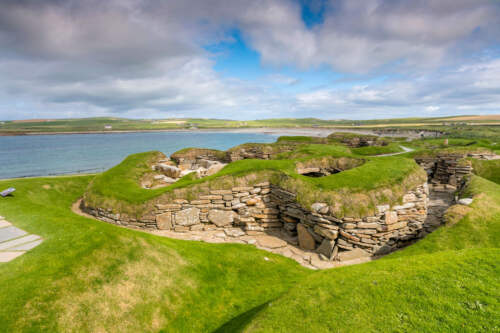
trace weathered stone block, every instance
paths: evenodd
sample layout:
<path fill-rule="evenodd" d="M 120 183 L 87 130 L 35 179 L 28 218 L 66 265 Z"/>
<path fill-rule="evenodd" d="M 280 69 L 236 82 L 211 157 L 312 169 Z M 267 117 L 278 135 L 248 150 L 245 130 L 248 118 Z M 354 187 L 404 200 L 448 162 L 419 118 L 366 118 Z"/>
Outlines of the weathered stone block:
<path fill-rule="evenodd" d="M 328 239 L 324 239 L 316 251 L 321 254 L 325 255 L 328 259 L 331 259 L 334 247 L 335 247 L 335 241 L 333 240 Z"/>
<path fill-rule="evenodd" d="M 339 259 L 342 261 L 352 260 L 356 259 L 365 258 L 370 256 L 370 254 L 362 249 L 357 248 L 350 251 L 340 252 L 338 254 Z"/>
<path fill-rule="evenodd" d="M 180 204 L 157 204 L 156 206 L 159 210 L 176 209 L 181 209 L 182 207 L 182 205 Z"/>
<path fill-rule="evenodd" d="M 208 216 L 209 221 L 216 225 L 220 227 L 226 226 L 232 224 L 234 220 L 235 214 L 233 211 L 229 211 L 213 209 L 209 211 Z"/>
<path fill-rule="evenodd" d="M 193 205 L 201 205 L 210 204 L 211 201 L 209 200 L 192 200 L 190 203 Z"/>
<path fill-rule="evenodd" d="M 167 212 L 156 216 L 156 221 L 158 229 L 165 230 L 171 230 L 173 226 L 172 221 L 172 214 L 171 212 Z"/>
<path fill-rule="evenodd" d="M 298 224 L 297 227 L 299 245 L 302 249 L 309 250 L 314 250 L 315 248 L 315 241 L 313 237 L 306 227 L 302 224 Z"/>
<path fill-rule="evenodd" d="M 386 211 L 385 214 L 385 223 L 389 225 L 390 224 L 396 223 L 398 221 L 398 217 L 396 212 L 394 211 Z"/>
<path fill-rule="evenodd" d="M 379 224 L 375 223 L 360 222 L 357 224 L 357 228 L 368 228 L 375 229 L 377 228 Z"/>
<path fill-rule="evenodd" d="M 318 234 L 332 240 L 336 239 L 338 236 L 338 231 L 336 230 L 331 229 L 323 228 L 317 225 L 314 227 L 314 231 Z"/>
<path fill-rule="evenodd" d="M 196 224 L 200 222 L 199 216 L 200 210 L 197 208 L 192 207 L 194 208 L 190 208 L 179 211 L 175 213 L 175 225 L 186 226 L 190 226 Z"/>

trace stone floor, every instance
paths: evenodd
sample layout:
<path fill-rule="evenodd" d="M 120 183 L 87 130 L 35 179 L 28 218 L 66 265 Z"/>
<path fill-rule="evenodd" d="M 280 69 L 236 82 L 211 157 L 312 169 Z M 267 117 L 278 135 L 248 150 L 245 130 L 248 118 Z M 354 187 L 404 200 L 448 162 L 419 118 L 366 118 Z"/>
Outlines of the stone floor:
<path fill-rule="evenodd" d="M 20 256 L 40 244 L 43 240 L 39 236 L 27 233 L 27 232 L 16 227 L 4 219 L 4 217 L 0 216 L 0 262 L 8 262 Z"/>
<path fill-rule="evenodd" d="M 236 243 L 252 245 L 260 249 L 285 256 L 297 261 L 300 265 L 313 269 L 324 269 L 362 263 L 376 259 L 375 257 L 369 257 L 367 253 L 363 251 L 351 251 L 339 253 L 339 261 L 330 261 L 322 260 L 317 253 L 303 250 L 298 247 L 296 238 L 291 237 L 281 232 L 260 232 L 253 235 L 247 235 L 239 228 L 222 230 L 177 232 L 169 230 L 154 230 L 149 232 L 156 235 L 178 239 L 196 241 L 201 241 L 209 243 Z M 268 260 L 267 256 L 263 259 Z"/>
<path fill-rule="evenodd" d="M 454 199 L 454 195 L 456 188 L 450 186 L 444 185 L 437 185 L 429 184 L 429 192 L 428 213 L 426 221 L 424 223 L 425 232 L 429 233 L 433 231 L 442 225 L 444 221 L 443 217 L 446 211 L 453 203 Z"/>

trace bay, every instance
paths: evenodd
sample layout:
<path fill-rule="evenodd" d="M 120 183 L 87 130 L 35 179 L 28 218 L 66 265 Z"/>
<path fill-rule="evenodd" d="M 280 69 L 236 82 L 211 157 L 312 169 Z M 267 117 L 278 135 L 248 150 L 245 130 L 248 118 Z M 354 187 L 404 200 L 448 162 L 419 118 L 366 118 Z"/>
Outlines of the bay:
<path fill-rule="evenodd" d="M 275 142 L 277 135 L 261 133 L 202 132 L 151 132 L 96 134 L 67 134 L 16 136 L 0 136 L 0 179 L 23 177 L 48 176 L 65 174 L 101 172 L 119 163 L 127 156 L 134 153 L 157 150 L 169 155 L 178 150 L 188 147 L 198 147 L 224 150 L 243 143 L 252 142 L 260 143 Z"/>

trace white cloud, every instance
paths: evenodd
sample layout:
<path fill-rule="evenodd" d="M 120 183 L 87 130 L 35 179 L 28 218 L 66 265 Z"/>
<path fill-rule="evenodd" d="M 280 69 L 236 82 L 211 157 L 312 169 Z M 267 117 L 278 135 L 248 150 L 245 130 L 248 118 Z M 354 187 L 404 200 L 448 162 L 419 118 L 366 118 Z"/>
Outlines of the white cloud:
<path fill-rule="evenodd" d="M 441 109 L 439 108 L 441 107 L 432 105 L 430 106 L 425 107 L 425 110 L 432 113 L 433 112 L 435 112 Z"/>
<path fill-rule="evenodd" d="M 289 0 L 208 0 L 204 1 L 114 0 L 50 1 L 4 0 L 0 13 L 0 118 L 23 118 L 51 116 L 120 114 L 126 116 L 156 117 L 182 115 L 233 118 L 250 118 L 284 116 L 329 116 L 341 113 L 348 117 L 363 118 L 412 114 L 418 110 L 433 112 L 451 112 L 468 109 L 492 113 L 500 104 L 500 60 L 485 60 L 463 65 L 462 53 L 469 54 L 499 40 L 500 22 L 500 4 L 485 0 L 419 0 L 412 1 L 352 0 L 332 1 L 325 6 L 324 21 L 309 29 L 302 20 L 299 3 Z M 263 62 L 277 66 L 289 65 L 300 70 L 325 64 L 336 70 L 348 73 L 402 73 L 405 79 L 390 79 L 382 83 L 362 83 L 352 87 L 328 85 L 298 93 L 276 91 L 273 86 L 292 86 L 296 92 L 302 81 L 279 74 L 272 74 L 253 82 L 219 76 L 213 69 L 213 56 L 203 49 L 202 45 L 231 40 L 227 32 L 237 28 L 247 43 L 259 53 Z"/>

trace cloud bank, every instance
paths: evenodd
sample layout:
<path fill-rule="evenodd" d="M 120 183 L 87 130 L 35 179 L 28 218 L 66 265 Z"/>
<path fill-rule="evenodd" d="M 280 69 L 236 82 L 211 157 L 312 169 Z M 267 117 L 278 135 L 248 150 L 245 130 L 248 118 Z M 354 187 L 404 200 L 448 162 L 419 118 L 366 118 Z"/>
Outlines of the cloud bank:
<path fill-rule="evenodd" d="M 284 0 L 231 1 L 211 0 L 200 1 L 120 0 L 100 1 L 96 0 L 64 1 L 4 0 L 0 12 L 0 119 L 114 115 L 132 117 L 160 117 L 197 116 L 242 119 L 313 115 L 325 118 L 358 118 L 473 113 L 498 113 L 500 104 L 500 4 L 494 1 L 480 0 L 350 0 L 323 2 L 320 19 L 310 26 L 303 18 L 304 9 L 299 2 Z M 248 80 L 229 73 L 222 74 L 213 69 L 219 57 L 207 50 L 206 46 L 232 42 L 232 32 L 239 31 L 247 47 L 256 52 L 266 73 L 260 79 Z M 318 86 L 281 73 L 283 68 L 292 68 L 300 73 L 323 67 L 332 74 L 332 81 Z M 342 81 L 333 78 L 341 75 L 346 80 Z"/>

